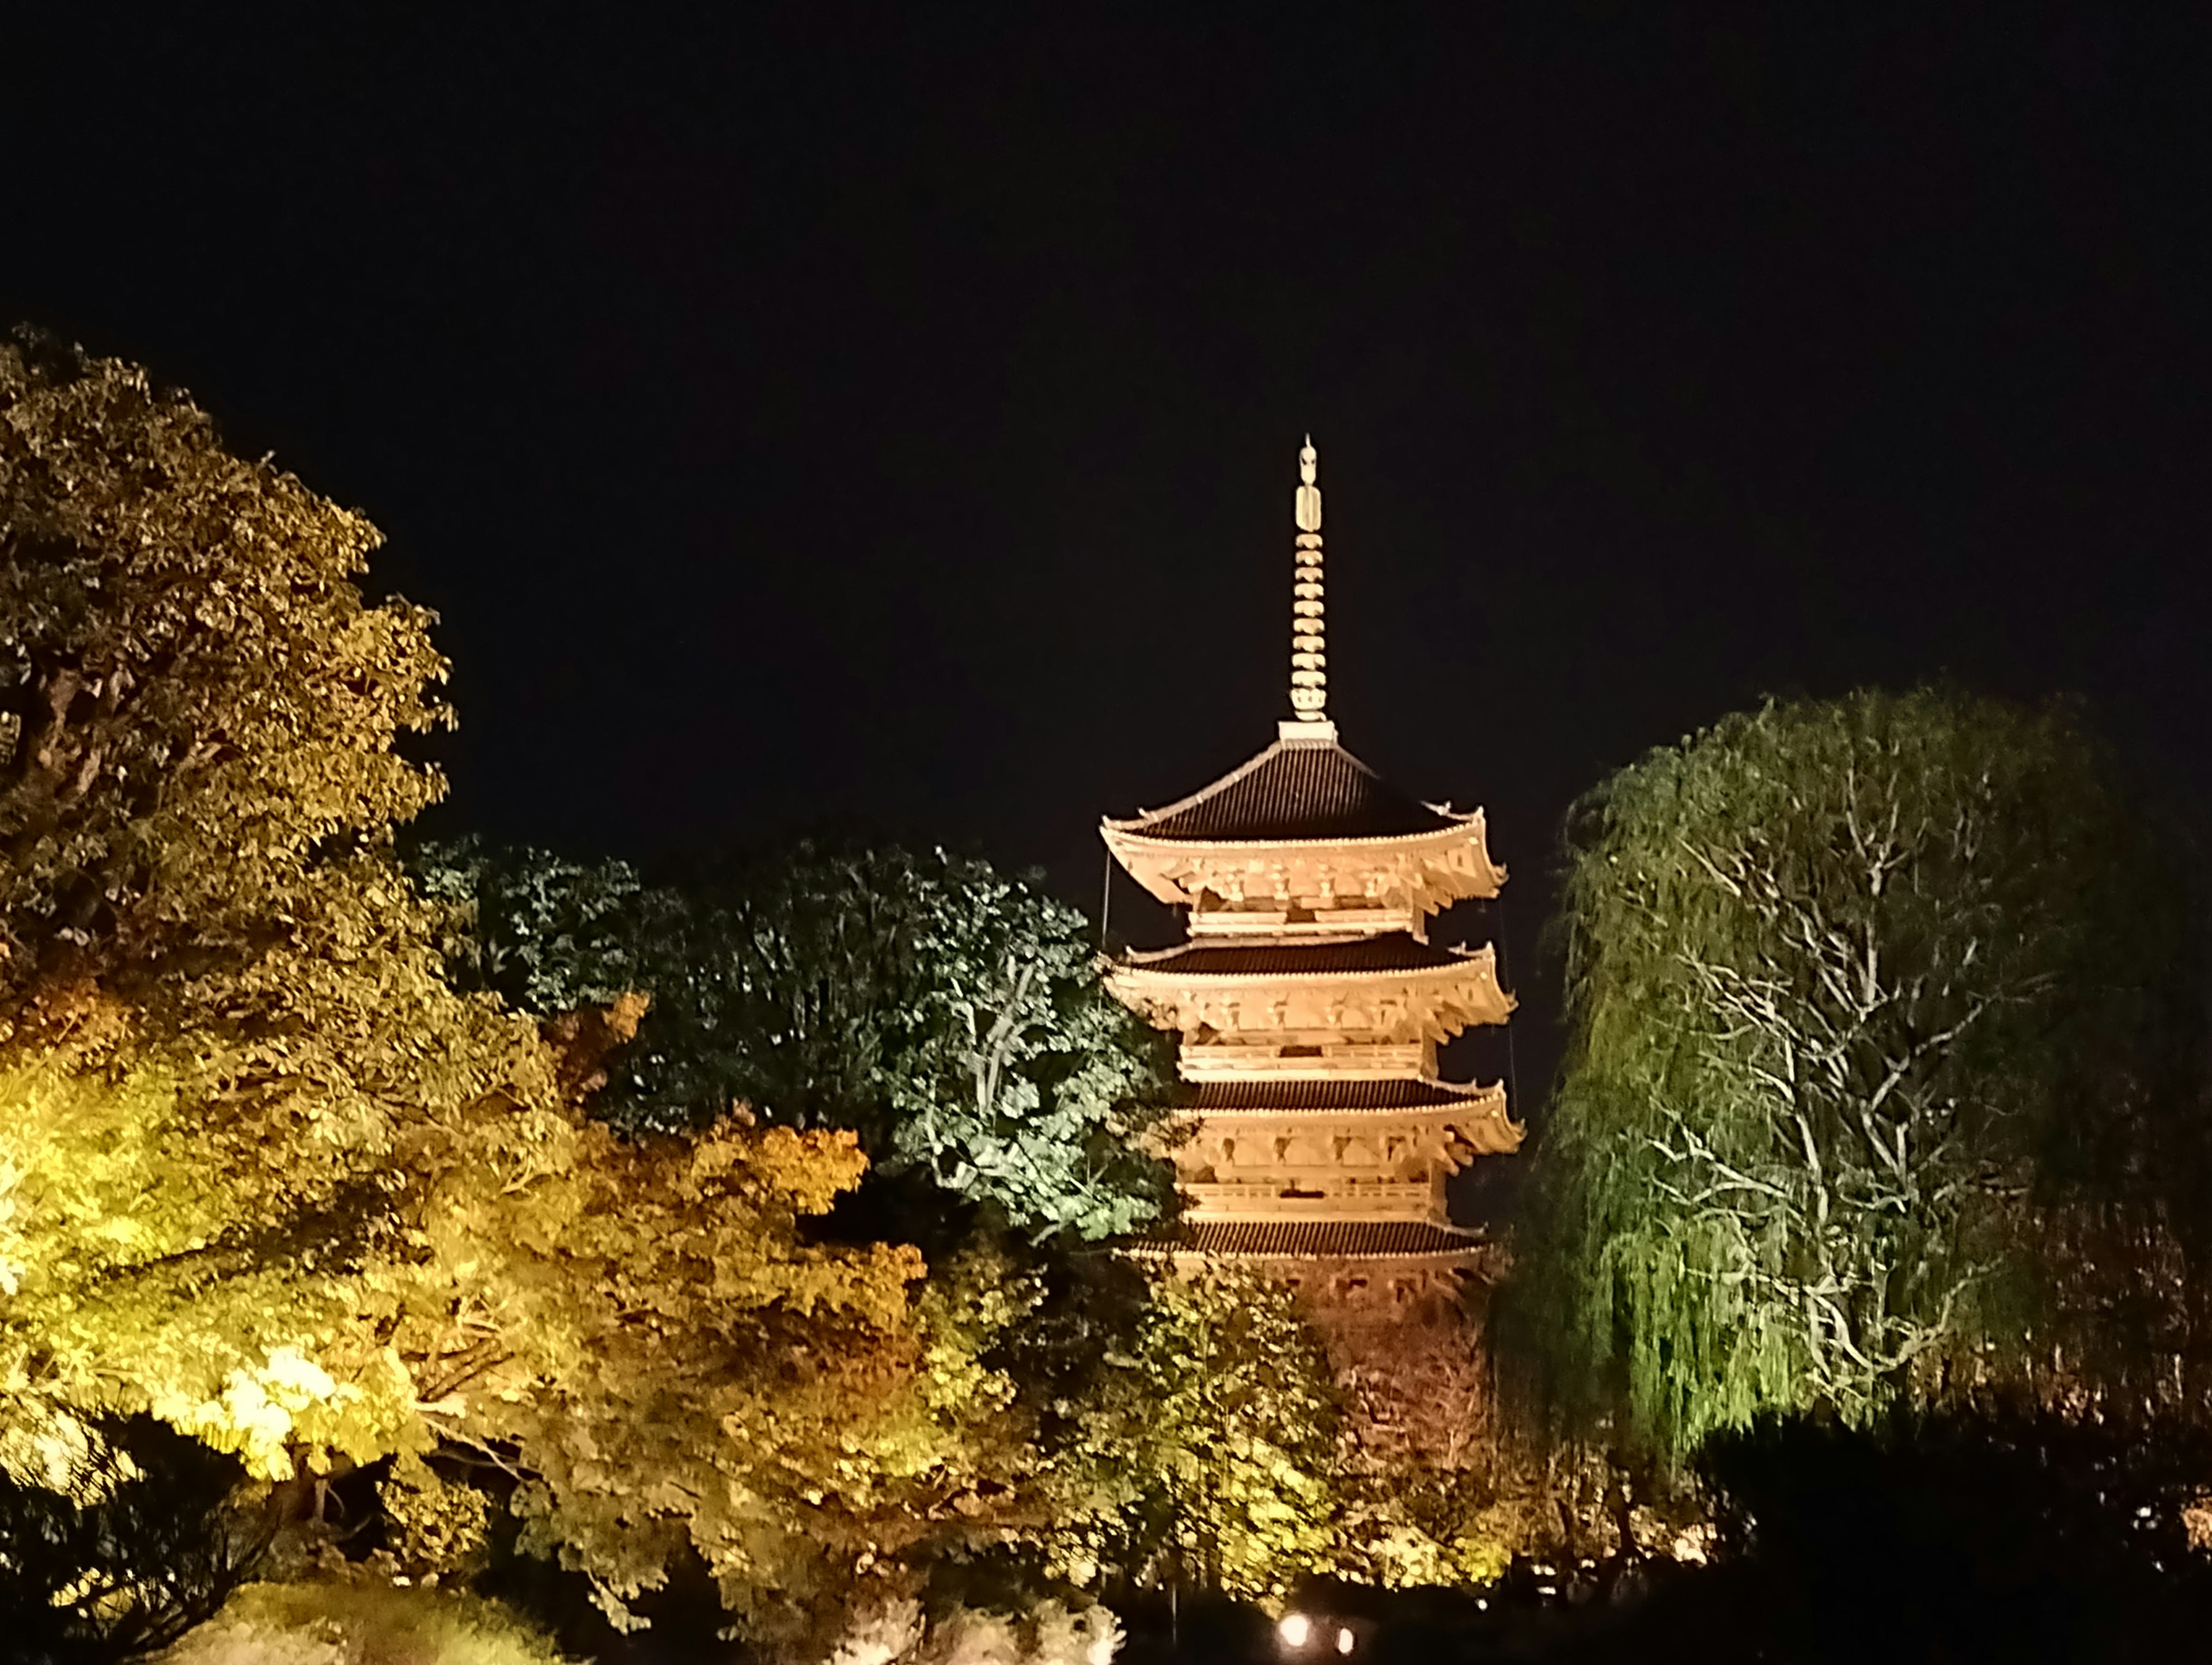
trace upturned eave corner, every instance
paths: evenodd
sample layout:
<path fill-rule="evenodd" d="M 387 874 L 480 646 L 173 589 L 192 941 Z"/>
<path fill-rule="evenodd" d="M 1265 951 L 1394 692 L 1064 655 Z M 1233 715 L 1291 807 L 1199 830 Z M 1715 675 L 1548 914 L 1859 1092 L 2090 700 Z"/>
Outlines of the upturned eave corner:
<path fill-rule="evenodd" d="M 1358 972 L 1200 972 L 1155 969 L 1122 959 L 1111 963 L 1106 979 L 1114 995 L 1159 1026 L 1191 1036 L 1202 1030 L 1227 1038 L 1223 1044 L 1250 1043 L 1253 1049 L 1322 1044 L 1316 1037 L 1335 1036 L 1348 1043 L 1381 1045 L 1438 1044 L 1469 1028 L 1507 1023 L 1517 1003 L 1496 981 L 1494 951 L 1486 945 L 1447 965 L 1401 970 Z"/>
<path fill-rule="evenodd" d="M 1462 814 L 1450 811 L 1451 824 L 1416 832 L 1358 836 L 1236 840 L 1156 837 L 1127 821 L 1101 820 L 1100 835 L 1114 860 L 1155 898 L 1170 906 L 1200 908 L 1205 896 L 1239 904 L 1260 896 L 1325 892 L 1333 898 L 1381 898 L 1428 915 L 1462 901 L 1494 898 L 1508 879 L 1507 870 L 1489 854 L 1485 813 L 1480 809 Z"/>

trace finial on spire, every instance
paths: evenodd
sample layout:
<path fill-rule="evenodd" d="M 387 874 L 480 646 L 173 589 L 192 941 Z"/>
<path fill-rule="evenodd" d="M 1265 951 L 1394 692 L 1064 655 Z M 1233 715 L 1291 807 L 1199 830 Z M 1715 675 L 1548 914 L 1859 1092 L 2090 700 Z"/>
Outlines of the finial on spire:
<path fill-rule="evenodd" d="M 1286 738 L 1292 728 L 1304 730 L 1309 737 L 1334 737 L 1326 713 L 1325 610 L 1322 562 L 1322 495 L 1317 483 L 1317 453 L 1308 434 L 1299 453 L 1301 483 L 1294 493 L 1295 550 L 1290 690 L 1294 720 L 1284 726 Z"/>

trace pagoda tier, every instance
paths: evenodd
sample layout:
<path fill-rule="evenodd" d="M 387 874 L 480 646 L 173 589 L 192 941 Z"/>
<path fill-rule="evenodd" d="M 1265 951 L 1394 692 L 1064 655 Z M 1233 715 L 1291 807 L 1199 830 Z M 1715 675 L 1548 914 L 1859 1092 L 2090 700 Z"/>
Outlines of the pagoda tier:
<path fill-rule="evenodd" d="M 1276 744 L 1203 790 L 1161 810 L 1103 823 L 1103 835 L 1115 858 L 1156 898 L 1188 909 L 1194 936 L 1267 933 L 1328 917 L 1346 928 L 1411 930 L 1454 902 L 1496 896 L 1507 874 L 1488 857 L 1483 814 L 1421 804 L 1390 787 L 1337 742 L 1333 724 L 1285 723 Z"/>
<path fill-rule="evenodd" d="M 1497 896 L 1507 875 L 1488 855 L 1483 814 L 1421 802 L 1394 788 L 1340 745 L 1325 709 L 1319 491 L 1310 445 L 1297 494 L 1291 695 L 1294 714 L 1272 745 L 1202 790 L 1159 810 L 1101 825 L 1109 852 L 1154 896 L 1183 909 L 1188 939 L 1165 951 L 1123 954 L 1106 971 L 1113 993 L 1157 1025 L 1180 1032 L 1179 1071 L 1194 1091 L 1184 1138 L 1170 1151 L 1188 1206 L 1178 1231 L 1154 1248 L 1176 1258 L 1228 1258 L 1285 1266 L 1285 1277 L 1329 1302 L 1404 1316 L 1408 1302 L 1426 1308 L 1488 1263 L 1484 1238 L 1450 1222 L 1445 1182 L 1474 1158 L 1517 1150 L 1523 1130 L 1510 1118 L 1504 1086 L 1460 1085 L 1437 1079 L 1437 1045 L 1469 1027 L 1505 1024 L 1515 1001 L 1499 985 L 1493 948 L 1446 948 L 1426 939 L 1429 916 L 1462 901 Z"/>
<path fill-rule="evenodd" d="M 1443 1182 L 1476 1155 L 1509 1152 L 1518 1145 L 1520 1131 L 1506 1116 L 1503 1085 L 1477 1088 L 1423 1080 L 1348 1083 L 1346 1088 L 1417 1089 L 1384 1093 L 1347 1091 L 1327 1081 L 1224 1084 L 1200 1090 L 1197 1131 L 1173 1152 L 1189 1217 L 1298 1220 L 1329 1218 L 1438 1219 L 1447 1216 Z"/>
<path fill-rule="evenodd" d="M 1109 985 L 1119 998 L 1160 1027 L 1181 1030 L 1180 1073 L 1194 1080 L 1263 1073 L 1279 1078 L 1324 1075 L 1415 1078 L 1434 1074 L 1436 1046 L 1471 1025 L 1503 1024 L 1513 1010 L 1514 1000 L 1498 987 L 1493 950 L 1462 951 L 1437 947 L 1407 932 L 1322 932 L 1306 924 L 1297 933 L 1225 944 L 1196 943 L 1157 954 L 1128 956 L 1109 970 Z"/>

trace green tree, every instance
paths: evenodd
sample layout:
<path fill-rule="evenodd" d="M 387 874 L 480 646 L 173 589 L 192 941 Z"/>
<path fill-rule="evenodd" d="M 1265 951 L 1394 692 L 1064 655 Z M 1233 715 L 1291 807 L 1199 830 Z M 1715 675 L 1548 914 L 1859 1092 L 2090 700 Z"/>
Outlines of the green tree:
<path fill-rule="evenodd" d="M 580 861 L 532 848 L 500 848 L 472 835 L 448 842 L 417 843 L 405 852 L 403 861 L 417 890 L 441 909 L 441 948 L 456 983 L 495 993 L 519 1009 L 543 1020 L 612 1004 L 627 993 L 647 993 L 668 975 L 666 945 L 642 927 L 665 903 L 646 896 L 643 883 L 631 865 L 617 860 Z M 732 1093 L 715 1111 L 744 1097 Z"/>
<path fill-rule="evenodd" d="M 1188 1277 L 1160 1273 L 1126 1342 L 1109 1357 L 1051 1452 L 1043 1479 L 1053 1523 L 1044 1536 L 1055 1570 L 1088 1585 L 1109 1571 L 1153 1584 L 1175 1579 L 1248 1599 L 1282 1599 L 1303 1577 L 1331 1570 L 1336 1553 L 1338 1408 L 1325 1350 L 1288 1291 L 1259 1279 L 1221 1268 Z"/>
<path fill-rule="evenodd" d="M 1166 1170 L 1141 1147 L 1170 1104 L 1161 1038 L 1104 992 L 1080 913 L 975 860 L 895 849 L 826 852 L 809 846 L 704 879 L 649 887 L 623 863 L 581 864 L 529 849 L 495 854 L 468 845 L 426 848 L 412 863 L 427 893 L 457 908 L 455 957 L 471 964 L 486 986 L 543 1016 L 641 987 L 654 1002 L 635 1044 L 613 1060 L 602 1109 L 624 1126 L 695 1127 L 734 1102 L 789 1126 L 853 1127 L 884 1173 L 916 1176 L 1038 1240 L 1060 1235 L 1094 1240 L 1141 1228 L 1169 1201 Z"/>
<path fill-rule="evenodd" d="M 1637 1433 L 1676 1452 L 1765 1412 L 1820 1407 L 1859 1421 L 1904 1395 L 1980 1389 L 2028 1362 L 2028 1331 L 2060 1334 L 2063 1372 L 2111 1381 L 2148 1340 L 2138 1297 L 2170 1305 L 2179 1285 L 2141 1256 L 2141 1233 L 2197 1206 L 2185 1192 L 2202 1171 L 2192 1117 L 2200 992 L 2194 915 L 2177 863 L 2107 757 L 2067 713 L 1925 691 L 1767 706 L 1649 756 L 1591 793 L 1571 817 L 1564 908 L 1572 1037 L 1537 1165 L 1540 1201 L 1524 1240 L 1516 1315 L 1562 1382 L 1623 1408 Z"/>

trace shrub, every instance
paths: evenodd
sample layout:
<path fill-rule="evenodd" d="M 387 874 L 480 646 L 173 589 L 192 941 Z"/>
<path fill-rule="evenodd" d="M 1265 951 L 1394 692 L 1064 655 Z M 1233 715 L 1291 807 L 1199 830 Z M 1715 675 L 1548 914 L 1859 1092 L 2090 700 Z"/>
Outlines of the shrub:
<path fill-rule="evenodd" d="M 567 1665 L 550 1640 L 498 1603 L 454 1593 L 378 1583 L 300 1583 L 247 1585 L 218 1618 L 196 1631 L 164 1656 L 161 1665 Z"/>
<path fill-rule="evenodd" d="M 852 1626 L 831 1656 L 831 1665 L 1110 1665 L 1122 1639 L 1119 1621 L 1103 1607 L 1072 1608 L 1048 1599 L 1023 1615 L 960 1607 L 937 1617 L 924 1629 L 919 1603 L 894 1601 L 863 1617 Z"/>
<path fill-rule="evenodd" d="M 9 1660 L 119 1662 L 152 1655 L 220 1610 L 233 1590 L 251 1576 L 266 1540 L 230 1506 L 241 1472 L 236 1461 L 148 1419 L 106 1419 L 87 1425 L 67 1424 L 39 1445 L 15 1444 L 7 1454 L 22 1466 L 44 1472 L 27 1480 L 0 1462 L 0 1631 Z M 80 1428 L 85 1437 L 75 1445 L 64 1435 Z"/>

